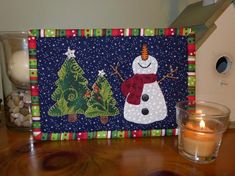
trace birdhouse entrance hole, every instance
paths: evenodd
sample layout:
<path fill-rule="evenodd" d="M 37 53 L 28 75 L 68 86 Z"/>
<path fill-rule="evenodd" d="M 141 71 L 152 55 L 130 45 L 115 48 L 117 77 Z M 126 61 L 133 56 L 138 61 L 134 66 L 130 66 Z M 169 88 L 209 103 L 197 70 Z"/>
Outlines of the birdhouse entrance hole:
<path fill-rule="evenodd" d="M 231 68 L 231 65 L 232 63 L 230 58 L 226 56 L 222 56 L 217 60 L 216 65 L 216 71 L 220 74 L 224 74 L 228 73 Z"/>

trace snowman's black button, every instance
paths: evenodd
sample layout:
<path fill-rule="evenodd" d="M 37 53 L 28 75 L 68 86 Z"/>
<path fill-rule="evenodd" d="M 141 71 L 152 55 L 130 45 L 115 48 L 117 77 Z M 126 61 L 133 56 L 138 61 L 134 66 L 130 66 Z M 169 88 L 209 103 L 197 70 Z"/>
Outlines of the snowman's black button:
<path fill-rule="evenodd" d="M 142 96 L 142 100 L 146 102 L 147 101 L 149 100 L 149 96 L 147 94 L 143 94 Z"/>
<path fill-rule="evenodd" d="M 149 110 L 147 108 L 143 108 L 142 110 L 142 114 L 145 115 L 149 114 Z"/>

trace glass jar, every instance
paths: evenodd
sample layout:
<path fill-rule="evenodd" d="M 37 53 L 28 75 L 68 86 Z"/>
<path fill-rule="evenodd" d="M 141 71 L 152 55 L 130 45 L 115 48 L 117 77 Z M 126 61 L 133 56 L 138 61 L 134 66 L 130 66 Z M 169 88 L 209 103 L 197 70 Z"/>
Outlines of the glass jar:
<path fill-rule="evenodd" d="M 2 73 L 3 81 L 4 99 L 5 111 L 6 123 L 8 127 L 12 127 L 18 129 L 25 130 L 29 130 L 31 125 L 31 96 L 30 91 L 29 68 L 28 45 L 28 33 L 24 32 L 5 32 L 0 34 L 0 38 L 3 45 L 5 57 L 2 61 Z"/>
<path fill-rule="evenodd" d="M 178 141 L 178 150 L 181 155 L 186 158 L 192 161 L 199 163 L 208 163 L 212 162 L 217 158 L 223 135 L 227 128 L 229 123 L 230 110 L 225 106 L 217 103 L 204 101 L 199 101 L 193 102 L 186 101 L 182 102 L 178 102 L 176 106 L 177 118 L 177 122 L 179 130 Z"/>

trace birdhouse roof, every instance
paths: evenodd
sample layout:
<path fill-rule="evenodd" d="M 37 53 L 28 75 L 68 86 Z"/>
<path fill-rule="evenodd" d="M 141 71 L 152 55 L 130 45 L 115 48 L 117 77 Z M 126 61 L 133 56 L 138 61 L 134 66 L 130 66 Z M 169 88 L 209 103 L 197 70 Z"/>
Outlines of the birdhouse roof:
<path fill-rule="evenodd" d="M 218 18 L 227 8 L 234 0 L 220 0 L 216 3 L 211 5 L 205 6 L 202 5 L 202 1 L 192 4 L 186 7 L 183 11 L 176 19 L 171 25 L 171 27 L 192 27 L 196 33 L 196 44 L 198 49 L 201 45 L 207 38 L 216 28 L 215 22 Z"/>

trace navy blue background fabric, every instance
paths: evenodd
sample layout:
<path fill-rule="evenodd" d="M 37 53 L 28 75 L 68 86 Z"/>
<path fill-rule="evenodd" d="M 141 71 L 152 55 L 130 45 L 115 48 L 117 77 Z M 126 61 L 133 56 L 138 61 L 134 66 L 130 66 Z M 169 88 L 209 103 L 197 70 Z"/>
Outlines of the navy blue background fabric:
<path fill-rule="evenodd" d="M 87 38 L 83 37 L 62 38 L 37 38 L 37 49 L 38 69 L 40 110 L 41 120 L 41 128 L 42 132 L 74 132 L 89 131 L 112 130 L 133 130 L 164 129 L 177 127 L 176 120 L 175 103 L 186 99 L 188 93 L 187 80 L 187 37 L 177 36 L 164 36 L 144 37 L 140 36 L 138 37 L 91 37 Z M 88 118 L 83 115 L 79 115 L 78 121 L 69 124 L 67 115 L 60 117 L 52 117 L 48 115 L 48 109 L 56 103 L 51 99 L 51 95 L 56 88 L 55 82 L 58 78 L 57 74 L 65 60 L 67 56 L 63 54 L 67 52 L 68 48 L 75 51 L 76 60 L 85 73 L 84 75 L 89 82 L 89 87 L 92 91 L 92 86 L 98 75 L 98 70 L 104 70 L 105 76 L 112 87 L 113 95 L 117 102 L 117 106 L 121 114 L 109 118 L 109 122 L 105 125 L 101 123 L 99 117 L 95 118 Z M 170 64 L 174 68 L 178 67 L 178 71 L 174 76 L 178 77 L 178 80 L 166 79 L 159 84 L 166 101 L 168 111 L 168 115 L 164 120 L 145 125 L 129 122 L 123 118 L 123 110 L 125 98 L 121 93 L 120 88 L 122 82 L 117 76 L 113 75 L 113 71 L 110 65 L 114 66 L 119 63 L 119 70 L 123 78 L 127 79 L 133 75 L 132 67 L 132 63 L 135 58 L 141 54 L 141 48 L 143 43 L 147 43 L 149 54 L 157 59 L 158 65 L 157 80 L 159 80 L 170 71 Z"/>

